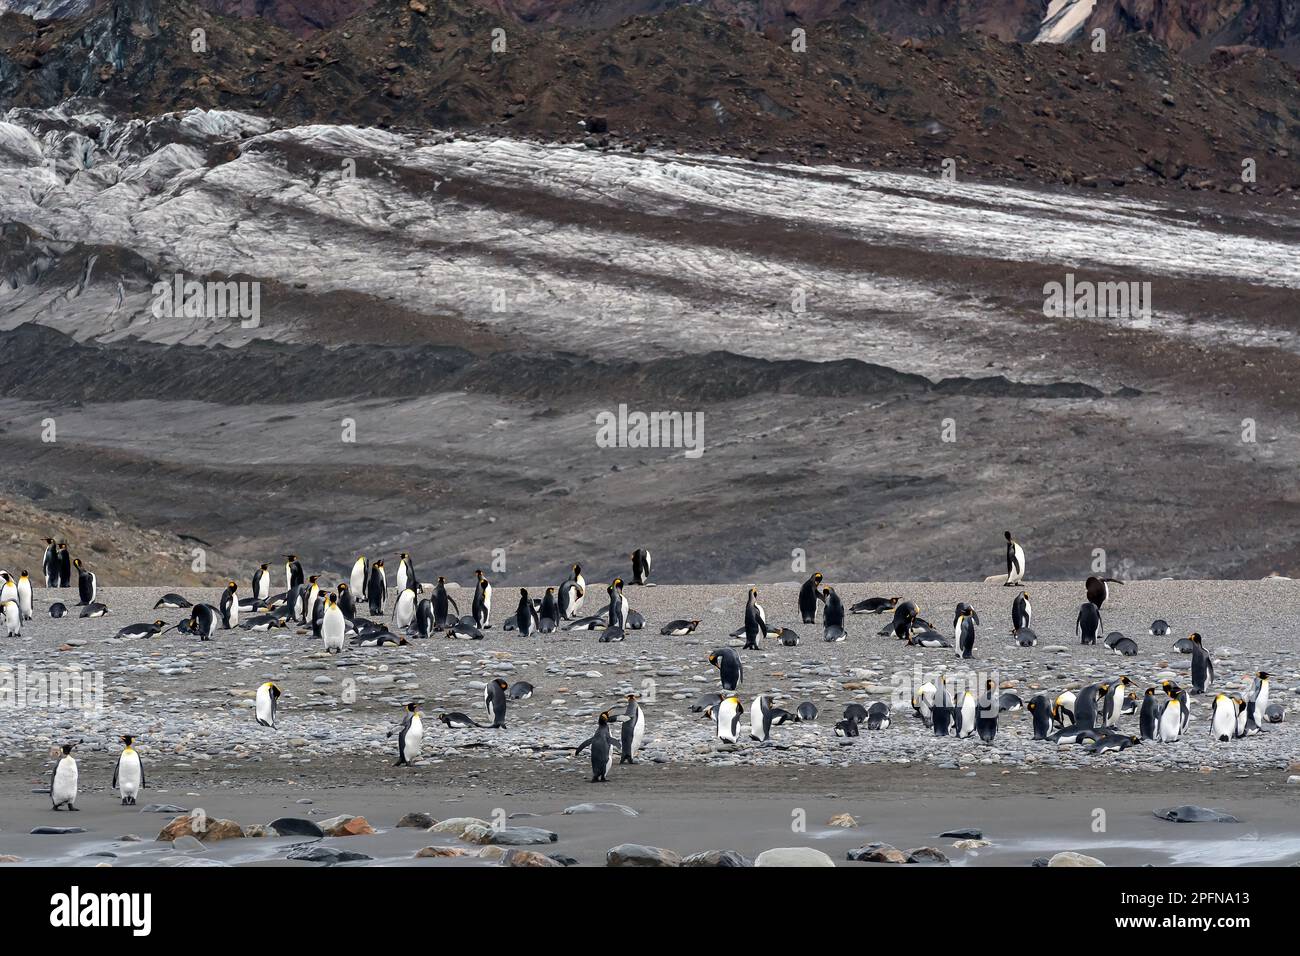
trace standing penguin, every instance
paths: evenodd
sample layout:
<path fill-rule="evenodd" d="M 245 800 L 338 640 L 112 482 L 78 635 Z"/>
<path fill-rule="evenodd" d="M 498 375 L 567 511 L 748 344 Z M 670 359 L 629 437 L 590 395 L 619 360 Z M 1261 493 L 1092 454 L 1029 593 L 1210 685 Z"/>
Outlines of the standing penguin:
<path fill-rule="evenodd" d="M 1018 542 L 1013 539 L 1010 531 L 1005 531 L 1004 536 L 1006 543 L 1007 578 L 1003 586 L 1017 586 L 1022 580 L 1026 569 L 1025 552 Z"/>
<path fill-rule="evenodd" d="M 751 705 L 750 712 L 750 735 L 751 739 L 762 742 L 770 739 L 770 730 L 773 718 L 772 698 L 768 695 L 757 695 Z"/>
<path fill-rule="evenodd" d="M 1031 699 L 1026 705 L 1027 710 L 1031 713 L 1034 740 L 1044 740 L 1051 732 L 1052 721 L 1051 716 L 1051 701 L 1044 695 L 1040 694 Z"/>
<path fill-rule="evenodd" d="M 975 734 L 975 722 L 978 705 L 974 693 L 968 688 L 963 691 L 960 703 L 955 707 L 953 715 L 955 736 L 960 739 L 967 738 Z"/>
<path fill-rule="evenodd" d="M 296 554 L 288 554 L 284 556 L 285 558 L 285 566 L 286 592 L 291 591 L 296 586 L 303 584 L 305 580 L 303 569 Z"/>
<path fill-rule="evenodd" d="M 393 618 L 395 625 L 400 629 L 406 628 L 414 621 L 416 614 L 417 598 L 416 591 L 409 586 L 400 591 L 394 607 Z"/>
<path fill-rule="evenodd" d="M 1198 633 L 1193 632 L 1188 636 L 1195 646 L 1192 652 L 1191 671 L 1193 692 L 1199 694 L 1203 693 L 1209 688 L 1213 681 L 1214 673 L 1212 658 L 1202 645 L 1202 636 Z"/>
<path fill-rule="evenodd" d="M 400 552 L 396 579 L 396 588 L 399 594 L 408 587 L 418 594 L 420 588 L 408 552 Z"/>
<path fill-rule="evenodd" d="M 738 730 L 742 709 L 739 699 L 733 695 L 724 698 L 718 705 L 716 710 L 717 726 L 716 732 L 718 739 L 728 743 L 735 744 L 738 740 Z"/>
<path fill-rule="evenodd" d="M 1000 710 L 1000 697 L 992 680 L 986 680 L 986 686 L 985 693 L 979 698 L 975 720 L 975 730 L 981 741 L 986 744 L 991 744 L 996 737 L 998 721 Z"/>
<path fill-rule="evenodd" d="M 575 756 L 580 755 L 583 749 L 591 747 L 592 782 L 606 782 L 608 772 L 612 768 L 614 754 L 616 749 L 610 736 L 609 725 L 611 714 L 608 710 L 599 715 L 597 730 L 593 736 L 575 748 Z"/>
<path fill-rule="evenodd" d="M 235 581 L 229 581 L 219 601 L 218 608 L 220 612 L 223 627 L 229 630 L 238 626 L 239 618 L 239 603 L 236 595 L 238 586 Z"/>
<path fill-rule="evenodd" d="M 629 604 L 623 593 L 623 580 L 616 577 L 607 590 L 610 600 L 607 612 L 607 625 L 625 630 L 628 628 Z"/>
<path fill-rule="evenodd" d="M 17 582 L 16 588 L 17 602 L 22 619 L 28 621 L 33 620 L 32 588 L 30 579 L 27 571 L 23 569 Z"/>
<path fill-rule="evenodd" d="M 740 657 L 732 647 L 722 647 L 711 653 L 708 658 L 709 663 L 717 667 L 720 673 L 721 688 L 725 691 L 735 691 L 743 679 L 743 668 Z"/>
<path fill-rule="evenodd" d="M 627 697 L 627 704 L 621 728 L 621 750 L 620 763 L 636 763 L 634 756 L 640 751 L 645 729 L 645 718 L 644 713 L 637 700 L 636 695 L 630 694 Z"/>
<path fill-rule="evenodd" d="M 340 582 L 337 588 L 336 602 L 340 610 L 343 614 L 346 620 L 351 621 L 356 617 L 356 607 L 353 595 L 353 591 L 347 582 Z"/>
<path fill-rule="evenodd" d="M 547 587 L 544 593 L 538 613 L 539 620 L 538 622 L 539 630 L 544 633 L 549 633 L 555 630 L 561 618 L 555 587 Z"/>
<path fill-rule="evenodd" d="M 579 564 L 573 564 L 571 571 L 571 576 L 565 580 L 560 587 L 560 594 L 559 601 L 562 617 L 566 619 L 573 619 L 577 617 L 585 597 L 586 582 Z"/>
<path fill-rule="evenodd" d="M 1013 601 L 1011 612 L 1013 628 L 1012 634 L 1017 635 L 1021 629 L 1032 627 L 1032 605 L 1027 591 L 1021 591 Z"/>
<path fill-rule="evenodd" d="M 488 716 L 491 722 L 490 727 L 494 729 L 506 729 L 505 719 L 507 707 L 509 684 L 499 677 L 486 684 L 484 698 Z"/>
<path fill-rule="evenodd" d="M 341 653 L 344 647 L 347 622 L 332 592 L 327 592 L 324 598 L 324 609 L 320 624 L 320 635 L 323 642 L 324 650 L 328 653 Z"/>
<path fill-rule="evenodd" d="M 360 555 L 355 561 L 350 572 L 349 583 L 354 594 L 360 596 L 362 600 L 366 600 L 366 590 L 369 582 L 370 572 L 369 561 L 365 555 Z"/>
<path fill-rule="evenodd" d="M 1094 605 L 1099 613 L 1109 594 L 1108 583 L 1124 584 L 1122 580 L 1111 578 L 1101 578 L 1091 575 L 1085 582 L 1087 600 Z"/>
<path fill-rule="evenodd" d="M 843 641 L 846 635 L 844 626 L 845 616 L 845 609 L 842 601 L 832 587 L 828 586 L 822 590 L 821 599 L 825 602 L 824 619 L 824 641 L 829 642 L 838 642 Z"/>
<path fill-rule="evenodd" d="M 1084 728 L 1095 728 L 1097 721 L 1097 704 L 1103 685 L 1099 683 L 1094 683 L 1079 690 L 1074 701 L 1074 723 L 1078 726 Z"/>
<path fill-rule="evenodd" d="M 637 549 L 631 554 L 632 566 L 632 581 L 634 585 L 643 586 L 648 584 L 651 567 L 651 555 L 647 549 Z"/>
<path fill-rule="evenodd" d="M 88 605 L 94 603 L 97 590 L 97 576 L 92 572 L 83 568 L 80 558 L 73 560 L 73 566 L 77 569 L 78 575 L 79 605 Z"/>
<path fill-rule="evenodd" d="M 275 683 L 267 681 L 258 687 L 255 696 L 255 710 L 256 720 L 259 725 L 276 729 L 275 723 L 278 700 L 283 694 Z"/>
<path fill-rule="evenodd" d="M 445 576 L 439 576 L 435 587 L 433 601 L 434 623 L 437 628 L 441 629 L 449 625 L 450 614 L 453 609 L 458 618 L 461 612 L 456 602 L 451 598 L 446 589 Z"/>
<path fill-rule="evenodd" d="M 798 607 L 803 624 L 815 624 L 817 605 L 821 595 L 820 587 L 823 580 L 822 572 L 816 571 L 801 586 L 798 596 Z"/>
<path fill-rule="evenodd" d="M 481 629 L 488 629 L 490 625 L 492 586 L 481 570 L 475 570 L 477 580 L 476 589 L 472 605 L 472 614 L 476 625 Z"/>
<path fill-rule="evenodd" d="M 976 618 L 973 611 L 962 610 L 960 606 L 954 624 L 954 646 L 956 655 L 963 659 L 972 659 L 976 635 Z"/>
<path fill-rule="evenodd" d="M 78 790 L 78 770 L 76 761 L 71 754 L 75 744 L 63 744 L 62 749 L 62 756 L 58 761 L 52 775 L 51 789 L 52 809 L 56 811 L 65 805 L 69 811 L 78 811 L 75 806 Z"/>
<path fill-rule="evenodd" d="M 1133 683 L 1128 676 L 1123 675 L 1106 687 L 1102 711 L 1102 725 L 1109 725 L 1116 721 L 1123 712 L 1127 690 Z"/>
<path fill-rule="evenodd" d="M 58 546 L 57 562 L 58 574 L 58 588 L 68 588 L 71 584 L 73 568 L 71 556 L 66 542 L 61 542 Z"/>
<path fill-rule="evenodd" d="M 1227 694 L 1219 693 L 1215 698 L 1212 706 L 1211 725 L 1211 736 L 1213 740 L 1220 742 L 1227 742 L 1237 737 L 1238 715 L 1237 706 Z"/>
<path fill-rule="evenodd" d="M 1149 687 L 1145 690 L 1139 713 L 1140 738 L 1144 740 L 1152 740 L 1156 739 L 1161 706 L 1161 701 L 1156 697 L 1156 687 Z"/>
<path fill-rule="evenodd" d="M 521 636 L 529 637 L 541 628 L 540 617 L 537 609 L 533 604 L 526 589 L 520 588 L 520 599 L 515 616 L 516 626 Z"/>
<path fill-rule="evenodd" d="M 53 538 L 43 538 L 47 546 L 43 556 L 42 568 L 46 588 L 57 588 L 59 579 L 58 564 L 58 552 Z"/>
<path fill-rule="evenodd" d="M 215 632 L 217 623 L 220 619 L 220 614 L 218 610 L 207 604 L 200 603 L 192 606 L 189 624 L 190 632 L 199 636 L 201 642 L 210 640 Z"/>
<path fill-rule="evenodd" d="M 111 787 L 119 789 L 122 805 L 135 805 L 138 792 L 145 787 L 145 779 L 141 760 L 138 753 L 133 747 L 133 735 L 123 735 L 120 739 L 124 745 L 114 769 Z"/>
<path fill-rule="evenodd" d="M 1263 671 L 1258 671 L 1247 696 L 1247 733 L 1261 733 L 1267 710 L 1270 690 L 1270 673 Z"/>
<path fill-rule="evenodd" d="M 766 636 L 767 628 L 764 611 L 757 599 L 759 590 L 751 585 L 745 611 L 745 643 L 742 649 L 759 649 L 760 639 Z"/>
<path fill-rule="evenodd" d="M 394 733 L 398 733 L 398 744 L 399 752 L 398 759 L 394 766 L 407 766 L 419 756 L 423 737 L 423 727 L 421 715 L 417 703 L 410 703 L 406 705 L 406 712 L 403 722 L 398 729 L 388 731 L 388 738 L 392 737 Z"/>
<path fill-rule="evenodd" d="M 21 636 L 22 624 L 22 614 L 16 601 L 6 600 L 0 603 L 0 619 L 3 623 L 7 637 L 14 637 Z"/>
<path fill-rule="evenodd" d="M 1076 634 L 1080 636 L 1082 645 L 1095 645 L 1102 628 L 1102 624 L 1099 607 L 1090 601 L 1081 604 L 1076 621 Z"/>
<path fill-rule="evenodd" d="M 262 563 L 254 573 L 251 580 L 251 592 L 255 601 L 264 602 L 270 597 L 270 584 L 269 563 Z"/>
<path fill-rule="evenodd" d="M 1156 739 L 1161 743 L 1175 742 L 1180 738 L 1184 724 L 1183 715 L 1183 708 L 1174 687 L 1171 685 L 1166 687 L 1167 699 L 1162 708 L 1158 719 Z"/>
<path fill-rule="evenodd" d="M 386 573 L 384 569 L 384 561 L 380 558 L 371 567 L 370 578 L 367 584 L 365 596 L 369 604 L 370 614 L 375 615 L 382 615 L 387 593 Z"/>

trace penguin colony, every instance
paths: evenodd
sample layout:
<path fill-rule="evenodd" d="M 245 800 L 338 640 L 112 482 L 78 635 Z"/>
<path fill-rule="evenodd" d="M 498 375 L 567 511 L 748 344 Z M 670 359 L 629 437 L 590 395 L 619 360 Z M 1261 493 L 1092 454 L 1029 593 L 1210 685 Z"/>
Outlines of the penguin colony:
<path fill-rule="evenodd" d="M 391 588 L 385 560 L 357 556 L 349 574 L 330 589 L 322 574 L 306 575 L 296 553 L 283 555 L 283 590 L 273 593 L 271 564 L 263 563 L 251 575 L 249 597 L 241 597 L 239 582 L 229 581 L 215 604 L 193 603 L 176 592 L 162 595 L 154 608 L 189 612 L 174 624 L 159 619 L 120 628 L 118 638 L 151 639 L 172 631 L 209 642 L 221 630 L 308 632 L 330 654 L 341 654 L 347 646 L 377 647 L 436 637 L 482 640 L 492 625 L 493 583 L 478 569 L 468 615 L 463 613 L 442 576 L 431 585 L 420 583 L 408 552 L 398 554 Z M 952 675 L 911 687 L 911 715 L 936 736 L 995 740 L 1000 715 L 1023 710 L 1031 721 L 1034 739 L 1104 754 L 1148 742 L 1175 743 L 1185 734 L 1191 717 L 1192 696 L 1213 694 L 1208 721 L 1211 740 L 1222 744 L 1264 732 L 1264 725 L 1284 720 L 1282 705 L 1270 702 L 1269 673 L 1260 670 L 1239 694 L 1215 690 L 1213 661 L 1198 632 L 1171 645 L 1191 657 L 1191 691 L 1168 679 L 1139 691 L 1128 674 L 1057 695 L 1038 694 L 1027 702 L 986 679 L 982 687 L 964 686 Z M 774 728 L 790 722 L 815 722 L 820 715 L 814 703 L 804 701 L 791 711 L 777 706 L 771 694 L 754 695 L 747 707 L 739 696 L 744 682 L 743 651 L 761 649 L 764 640 L 797 647 L 801 639 L 792 627 L 771 625 L 757 586 L 748 588 L 742 625 L 729 635 L 744 644 L 716 648 L 706 659 L 717 670 L 720 691 L 697 698 L 690 709 L 707 719 L 721 745 L 738 746 L 747 730 L 750 740 L 768 744 Z M 923 648 L 950 650 L 958 660 L 975 659 L 980 615 L 970 603 L 955 605 L 950 639 L 925 618 L 919 605 L 900 596 L 864 598 L 848 607 L 817 570 L 799 588 L 795 609 L 802 625 L 816 627 L 820 611 L 823 642 L 846 641 L 845 614 L 890 616 L 878 635 Z M 536 598 L 521 587 L 515 610 L 500 628 L 524 638 L 561 631 L 597 631 L 599 643 L 620 642 L 648 623 L 629 603 L 622 577 L 607 584 L 605 604 L 593 609 L 581 565 L 573 564 L 566 579 Z M 638 696 L 630 693 L 622 705 L 601 712 L 592 736 L 574 747 L 575 756 L 590 751 L 593 783 L 606 781 L 615 764 L 635 764 L 645 736 L 647 716 Z M 47 589 L 70 589 L 75 571 L 81 618 L 111 613 L 97 598 L 99 584 L 95 572 L 69 556 L 68 545 L 47 537 L 42 569 Z M 1118 632 L 1103 633 L 1102 610 L 1117 579 L 1089 577 L 1075 622 L 1075 633 L 1082 645 L 1100 645 L 1118 656 L 1136 656 L 1138 642 Z M 1023 586 L 1027 560 L 1022 546 L 1006 531 L 1006 575 L 1001 584 L 1017 589 L 1010 603 L 1010 636 L 1023 648 L 1037 645 L 1031 594 Z M 504 729 L 510 702 L 530 699 L 535 687 L 496 678 L 484 686 L 484 722 L 460 712 L 439 713 L 435 719 L 449 729 Z M 0 571 L 0 617 L 9 638 L 18 637 L 33 618 L 31 576 Z M 889 703 L 849 704 L 831 728 L 837 738 L 890 730 L 897 712 Z M 124 734 L 111 785 L 125 805 L 133 805 L 146 779 L 133 734 Z M 389 738 L 396 738 L 396 767 L 417 762 L 427 730 L 419 702 L 410 702 Z M 64 744 L 51 777 L 51 808 L 77 810 L 78 767 L 73 752 L 81 742 Z M 269 680 L 255 690 L 256 724 L 274 731 L 282 688 Z M 632 551 L 632 582 L 648 586 L 652 558 L 647 550 Z M 662 636 L 693 634 L 701 620 L 684 618 L 662 624 Z M 1147 633 L 1164 639 L 1172 634 L 1168 621 L 1157 619 Z M 49 608 L 52 618 L 67 614 L 67 605 L 55 601 Z M 1121 728 L 1123 718 L 1136 716 L 1136 734 Z"/>

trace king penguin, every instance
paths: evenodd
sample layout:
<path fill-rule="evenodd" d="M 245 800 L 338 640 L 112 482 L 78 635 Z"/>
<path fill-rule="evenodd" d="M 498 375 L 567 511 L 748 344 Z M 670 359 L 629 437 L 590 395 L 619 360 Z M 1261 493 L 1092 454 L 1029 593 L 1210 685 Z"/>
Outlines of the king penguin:
<path fill-rule="evenodd" d="M 733 695 L 728 695 L 720 702 L 716 710 L 717 724 L 716 734 L 718 739 L 728 743 L 735 744 L 738 740 L 738 731 L 742 710 L 741 704 L 738 698 Z"/>
<path fill-rule="evenodd" d="M 1145 690 L 1139 713 L 1140 738 L 1144 740 L 1156 740 L 1161 702 L 1156 695 L 1156 687 L 1149 687 Z"/>
<path fill-rule="evenodd" d="M 387 593 L 387 583 L 383 560 L 379 559 L 373 563 L 371 567 L 370 578 L 367 584 L 366 595 L 371 615 L 382 615 Z"/>
<path fill-rule="evenodd" d="M 78 575 L 79 605 L 88 605 L 94 603 L 97 590 L 97 576 L 92 572 L 84 568 L 79 558 L 73 561 L 73 566 L 77 569 Z"/>
<path fill-rule="evenodd" d="M 492 588 L 491 584 L 480 569 L 475 571 L 476 581 L 476 589 L 472 605 L 472 614 L 476 625 L 481 629 L 486 629 L 490 627 Z"/>
<path fill-rule="evenodd" d="M 651 555 L 647 549 L 637 549 L 631 554 L 632 566 L 632 581 L 634 585 L 643 586 L 648 585 L 651 567 Z"/>
<path fill-rule="evenodd" d="M 1193 693 L 1202 694 L 1211 686 L 1214 676 L 1213 662 L 1211 656 L 1202 645 L 1202 636 L 1198 633 L 1193 632 L 1188 636 L 1195 646 L 1192 653 L 1191 672 Z"/>
<path fill-rule="evenodd" d="M 288 554 L 284 556 L 285 558 L 285 566 L 286 592 L 292 591 L 294 587 L 303 584 L 305 580 L 303 569 L 296 554 Z"/>
<path fill-rule="evenodd" d="M 1176 742 L 1180 738 L 1184 724 L 1182 705 L 1174 688 L 1171 684 L 1166 688 L 1167 698 L 1161 710 L 1158 721 L 1156 739 L 1161 743 Z"/>
<path fill-rule="evenodd" d="M 1012 634 L 1017 635 L 1021 629 L 1032 627 L 1032 605 L 1027 591 L 1021 591 L 1013 601 L 1011 613 L 1013 627 Z"/>
<path fill-rule="evenodd" d="M 797 602 L 802 621 L 806 624 L 815 624 L 817 605 L 821 595 L 820 587 L 823 580 L 822 572 L 818 571 L 812 574 L 803 584 L 800 589 Z"/>
<path fill-rule="evenodd" d="M 821 598 L 825 605 L 823 617 L 824 629 L 823 635 L 825 642 L 842 642 L 847 635 L 844 625 L 845 619 L 845 609 L 842 601 L 832 587 L 828 586 L 822 590 Z"/>
<path fill-rule="evenodd" d="M 122 806 L 135 805 L 137 795 L 145 786 L 145 779 L 141 760 L 138 753 L 133 746 L 133 735 L 123 735 L 120 739 L 124 745 L 114 769 L 111 787 L 119 789 Z"/>
<path fill-rule="evenodd" d="M 491 722 L 490 727 L 494 729 L 506 729 L 505 721 L 508 697 L 507 693 L 509 686 L 505 680 L 497 678 L 486 684 L 484 696 L 488 717 Z"/>
<path fill-rule="evenodd" d="M 743 649 L 759 649 L 761 639 L 766 636 L 767 628 L 764 610 L 758 602 L 758 589 L 754 586 L 750 587 L 746 606 L 744 627 L 745 639 Z"/>
<path fill-rule="evenodd" d="M 234 581 L 229 581 L 218 603 L 223 626 L 226 630 L 237 628 L 239 620 L 239 604 L 237 596 L 238 584 Z"/>
<path fill-rule="evenodd" d="M 1031 699 L 1025 706 L 1032 716 L 1033 740 L 1044 740 L 1051 732 L 1052 721 L 1051 716 L 1051 703 L 1047 696 L 1040 694 Z"/>
<path fill-rule="evenodd" d="M 1263 671 L 1258 671 L 1248 693 L 1247 702 L 1247 734 L 1261 733 L 1267 710 L 1270 691 L 1270 673 Z"/>
<path fill-rule="evenodd" d="M 719 669 L 721 686 L 724 691 L 735 691 L 743 679 L 743 667 L 740 657 L 732 647 L 722 647 L 711 653 L 708 658 L 709 662 Z"/>
<path fill-rule="evenodd" d="M 22 570 L 16 585 L 17 602 L 22 619 L 26 621 L 33 621 L 32 586 L 27 570 Z"/>
<path fill-rule="evenodd" d="M 320 632 L 325 651 L 329 653 L 341 653 L 344 647 L 347 622 L 332 592 L 327 592 L 324 599 L 324 611 L 320 626 Z"/>
<path fill-rule="evenodd" d="M 66 542 L 61 542 L 58 546 L 57 564 L 58 572 L 58 588 L 70 588 L 73 568 L 71 556 Z"/>
<path fill-rule="evenodd" d="M 520 588 L 520 598 L 515 615 L 516 627 L 522 637 L 529 637 L 540 629 L 541 625 L 539 612 L 532 602 L 526 589 Z"/>
<path fill-rule="evenodd" d="M 398 759 L 393 766 L 403 766 L 410 765 L 420 754 L 423 736 L 423 725 L 418 703 L 408 703 L 406 707 L 406 713 L 400 727 L 389 732 L 388 737 L 392 737 L 394 733 L 398 733 Z"/>
<path fill-rule="evenodd" d="M 635 764 L 635 755 L 640 751 L 645 731 L 645 719 L 644 712 L 638 702 L 636 695 L 630 693 L 627 697 L 627 704 L 621 726 L 621 748 L 620 763 L 628 763 Z"/>
<path fill-rule="evenodd" d="M 53 538 L 43 538 L 47 546 L 43 556 L 42 568 L 46 588 L 57 588 L 59 579 L 58 564 L 58 552 Z"/>
<path fill-rule="evenodd" d="M 255 710 L 256 720 L 259 725 L 276 729 L 276 714 L 278 706 L 278 699 L 282 696 L 282 692 L 275 683 L 267 681 L 258 687 L 255 696 Z"/>
<path fill-rule="evenodd" d="M 433 601 L 434 621 L 435 627 L 441 629 L 448 626 L 451 618 L 451 611 L 454 610 L 457 619 L 461 613 L 456 602 L 448 593 L 444 576 L 439 576 L 435 587 Z"/>
<path fill-rule="evenodd" d="M 256 601 L 263 602 L 267 601 L 270 595 L 270 584 L 269 563 L 262 563 L 254 573 L 251 580 L 251 594 Z"/>
<path fill-rule="evenodd" d="M 1220 742 L 1227 742 L 1237 737 L 1237 706 L 1227 694 L 1219 693 L 1215 698 L 1212 706 L 1211 725 L 1211 735 L 1213 740 Z"/>
<path fill-rule="evenodd" d="M 362 600 L 366 600 L 366 589 L 369 582 L 370 566 L 366 555 L 360 555 L 355 561 L 351 569 L 349 581 L 351 589 L 355 595 L 359 595 Z"/>
<path fill-rule="evenodd" d="M 614 755 L 616 748 L 610 735 L 609 725 L 611 718 L 610 711 L 599 714 L 597 730 L 594 735 L 575 748 L 575 756 L 580 755 L 583 749 L 591 747 L 592 782 L 606 782 L 608 772 L 612 768 Z"/>
<path fill-rule="evenodd" d="M 1081 604 L 1076 620 L 1076 631 L 1082 645 L 1095 645 L 1102 628 L 1102 624 L 1099 607 L 1090 601 Z"/>
<path fill-rule="evenodd" d="M 52 775 L 51 789 L 52 809 L 57 811 L 65 805 L 71 812 L 79 809 L 75 806 L 78 790 L 78 770 L 76 761 L 72 754 L 75 744 L 63 744 L 62 755 L 56 765 Z"/>
<path fill-rule="evenodd" d="M 1007 578 L 1003 586 L 1016 586 L 1020 584 L 1025 573 L 1026 567 L 1025 553 L 1020 544 L 1013 539 L 1010 531 L 1005 531 L 1004 536 L 1006 543 Z"/>

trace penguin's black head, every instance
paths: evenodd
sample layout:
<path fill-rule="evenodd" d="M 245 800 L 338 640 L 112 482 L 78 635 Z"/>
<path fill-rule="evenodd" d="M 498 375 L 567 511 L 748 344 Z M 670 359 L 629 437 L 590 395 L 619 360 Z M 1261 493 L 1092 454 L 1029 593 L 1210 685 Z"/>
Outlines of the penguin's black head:
<path fill-rule="evenodd" d="M 1129 736 L 1130 745 L 1140 745 L 1141 741 L 1139 737 L 1135 736 Z"/>
<path fill-rule="evenodd" d="M 714 653 L 710 653 L 708 657 L 710 664 L 716 664 L 717 660 L 717 655 Z"/>
<path fill-rule="evenodd" d="M 349 585 L 345 582 L 340 582 L 337 589 L 341 594 L 349 590 Z"/>
<path fill-rule="evenodd" d="M 552 587 L 547 587 L 545 593 L 548 594 L 554 594 L 556 588 Z"/>
<path fill-rule="evenodd" d="M 53 538 L 46 537 L 42 539 L 47 545 L 52 545 L 55 543 Z"/>
<path fill-rule="evenodd" d="M 444 576 L 439 575 L 437 579 L 437 583 L 440 584 L 444 584 L 445 582 L 445 576 Z"/>
<path fill-rule="evenodd" d="M 81 562 L 79 558 L 73 560 L 73 565 L 77 567 L 81 567 Z"/>
<path fill-rule="evenodd" d="M 399 555 L 399 559 L 407 559 L 409 555 L 408 554 L 407 552 L 401 552 Z"/>
<path fill-rule="evenodd" d="M 163 627 L 167 626 L 165 620 L 155 620 L 154 626 Z"/>
<path fill-rule="evenodd" d="M 1269 672 L 1261 671 L 1257 675 L 1258 679 L 1264 680 L 1268 679 L 1270 676 Z"/>
<path fill-rule="evenodd" d="M 605 726 L 609 724 L 610 718 L 610 714 L 607 710 L 606 712 L 602 712 L 599 716 L 599 726 Z"/>
<path fill-rule="evenodd" d="M 237 582 L 233 581 L 229 581 L 227 587 L 231 590 L 237 590 L 238 586 Z"/>
<path fill-rule="evenodd" d="M 134 739 L 132 735 L 121 735 L 120 740 L 129 748 L 132 744 Z"/>
<path fill-rule="evenodd" d="M 415 702 L 406 704 L 406 711 L 413 713 L 417 712 L 419 704 Z"/>
<path fill-rule="evenodd" d="M 499 678 L 495 679 L 494 683 L 503 690 L 508 689 L 508 683 L 504 680 Z"/>
<path fill-rule="evenodd" d="M 637 700 L 637 695 L 633 694 L 629 694 L 625 696 L 629 702 Z"/>
<path fill-rule="evenodd" d="M 1189 635 L 1189 639 L 1198 645 L 1202 643 L 1202 636 L 1198 633 L 1194 632 Z"/>
<path fill-rule="evenodd" d="M 1009 542 L 1012 540 L 1011 531 L 1004 531 L 1004 538 Z"/>
<path fill-rule="evenodd" d="M 1149 687 L 1144 691 L 1144 696 L 1154 696 L 1156 691 L 1155 687 Z"/>
<path fill-rule="evenodd" d="M 526 598 L 528 597 L 528 591 L 524 588 L 520 588 L 521 597 Z"/>
<path fill-rule="evenodd" d="M 619 578 L 615 578 L 613 585 L 616 589 L 621 589 L 624 585 L 623 579 Z"/>
<path fill-rule="evenodd" d="M 573 573 L 574 571 L 575 576 L 581 574 L 581 565 L 575 563 L 572 567 Z"/>
<path fill-rule="evenodd" d="M 309 575 L 307 580 L 309 584 L 315 583 L 318 579 L 320 575 L 318 574 Z"/>
<path fill-rule="evenodd" d="M 480 569 L 476 569 L 474 573 L 477 578 L 481 579 L 483 576 L 483 571 Z"/>
<path fill-rule="evenodd" d="M 268 570 L 269 569 L 269 565 L 268 563 L 264 563 L 260 565 L 260 569 L 264 571 Z"/>
<path fill-rule="evenodd" d="M 819 571 L 814 573 L 813 578 L 814 582 L 820 583 L 824 578 L 823 574 Z"/>
<path fill-rule="evenodd" d="M 70 754 L 74 747 L 74 744 L 63 744 L 61 750 L 62 748 L 62 753 L 66 756 Z"/>
<path fill-rule="evenodd" d="M 1031 711 L 1037 710 L 1037 701 L 1032 700 L 1025 706 Z"/>
<path fill-rule="evenodd" d="M 295 554 L 288 554 L 284 556 L 288 561 L 296 561 L 298 556 Z"/>

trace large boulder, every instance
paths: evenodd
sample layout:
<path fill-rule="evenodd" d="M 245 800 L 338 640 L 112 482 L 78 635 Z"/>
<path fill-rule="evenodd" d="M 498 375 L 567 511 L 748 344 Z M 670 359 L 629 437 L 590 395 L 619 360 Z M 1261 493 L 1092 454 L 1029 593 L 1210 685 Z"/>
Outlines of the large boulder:
<path fill-rule="evenodd" d="M 606 865 L 614 867 L 677 867 L 682 865 L 681 857 L 673 851 L 636 844 L 622 844 L 607 850 Z"/>
<path fill-rule="evenodd" d="M 181 836 L 192 836 L 203 842 L 217 842 L 224 839 L 244 838 L 244 828 L 235 821 L 224 819 L 214 819 L 187 814 L 172 819 L 162 830 L 156 839 L 165 842 L 170 842 Z"/>
<path fill-rule="evenodd" d="M 766 850 L 759 854 L 755 861 L 755 867 L 835 867 L 834 861 L 825 853 L 810 847 L 785 847 Z"/>

